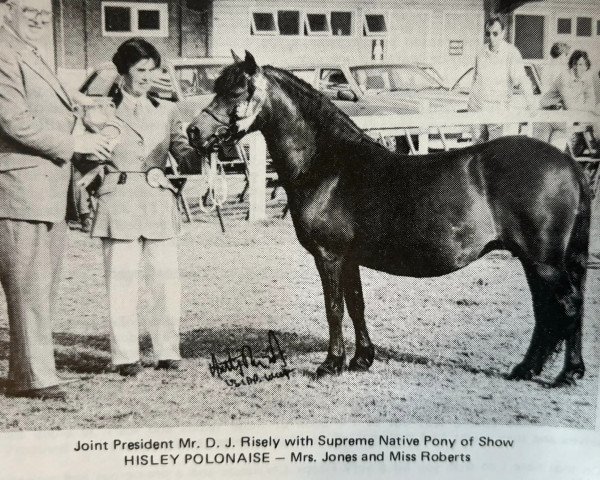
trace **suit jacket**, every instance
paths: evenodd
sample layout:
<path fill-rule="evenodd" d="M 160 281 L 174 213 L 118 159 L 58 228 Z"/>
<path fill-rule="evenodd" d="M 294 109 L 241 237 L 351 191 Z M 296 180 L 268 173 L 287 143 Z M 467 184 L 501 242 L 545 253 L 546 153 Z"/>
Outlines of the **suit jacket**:
<path fill-rule="evenodd" d="M 183 172 L 189 171 L 200 163 L 195 151 L 190 145 L 183 131 L 182 121 L 175 104 L 150 98 L 143 115 L 136 116 L 131 105 L 117 98 L 115 103 L 119 103 L 116 114 L 121 133 L 111 159 L 119 171 L 106 174 L 97 193 L 98 203 L 94 224 L 92 228 L 92 236 L 128 240 L 143 237 L 149 239 L 167 239 L 177 235 L 180 229 L 180 216 L 177 209 L 175 196 L 171 190 L 151 186 L 146 180 L 146 172 L 153 168 L 165 169 L 170 152 Z M 126 177 L 124 183 L 119 181 L 124 171 Z"/>
<path fill-rule="evenodd" d="M 37 54 L 33 48 L 4 27 L 0 27 L 0 218 L 53 222 L 64 221 L 66 212 L 67 192 L 71 169 L 70 161 L 73 155 L 73 139 L 71 135 L 75 122 L 75 117 L 71 100 L 52 71 Z"/>

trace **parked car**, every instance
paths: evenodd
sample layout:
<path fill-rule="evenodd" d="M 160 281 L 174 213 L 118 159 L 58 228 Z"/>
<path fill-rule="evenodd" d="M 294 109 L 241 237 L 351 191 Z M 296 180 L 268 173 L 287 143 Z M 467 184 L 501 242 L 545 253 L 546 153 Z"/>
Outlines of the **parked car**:
<path fill-rule="evenodd" d="M 439 111 L 466 111 L 468 96 L 461 92 L 454 92 L 445 85 L 441 75 L 432 65 L 420 62 L 391 64 L 376 63 L 356 65 L 338 64 L 331 63 L 307 66 L 299 66 L 287 67 L 290 71 L 310 84 L 333 100 L 336 105 L 351 116 L 402 114 L 415 114 Z M 429 138 L 429 149 L 440 150 L 447 146 L 455 149 L 471 141 L 471 133 L 469 129 L 459 126 L 445 129 L 443 142 L 437 131 L 432 131 Z M 386 143 L 389 148 L 406 154 L 411 150 L 407 139 L 402 136 L 386 139 Z M 411 139 L 414 146 L 418 149 L 418 135 L 412 135 Z"/>
<path fill-rule="evenodd" d="M 328 96 L 347 113 L 352 116 L 397 113 L 420 113 L 428 111 L 465 111 L 469 96 L 459 91 L 453 91 L 444 85 L 442 78 L 434 67 L 425 63 L 376 64 L 352 65 L 331 64 L 286 67 L 292 72 Z"/>
<path fill-rule="evenodd" d="M 150 93 L 164 100 L 178 102 L 180 110 L 185 122 L 191 121 L 195 115 L 209 104 L 214 95 L 212 91 L 214 81 L 219 75 L 224 66 L 231 64 L 231 60 L 226 58 L 198 58 L 194 59 L 169 59 L 165 61 L 160 73 Z M 89 97 L 104 97 L 111 96 L 118 84 L 119 76 L 114 65 L 108 62 L 96 67 L 86 79 L 79 90 Z"/>
<path fill-rule="evenodd" d="M 214 82 L 221 72 L 223 68 L 233 61 L 229 58 L 196 58 L 192 59 L 178 58 L 164 61 L 160 72 L 151 89 L 150 94 L 167 101 L 177 102 L 185 125 L 192 121 L 211 101 L 214 96 L 213 90 Z M 108 62 L 99 65 L 93 69 L 81 86 L 79 91 L 89 97 L 111 97 L 118 85 L 120 77 L 113 63 Z M 244 169 L 233 145 L 225 145 L 221 153 L 227 170 L 237 172 Z"/>

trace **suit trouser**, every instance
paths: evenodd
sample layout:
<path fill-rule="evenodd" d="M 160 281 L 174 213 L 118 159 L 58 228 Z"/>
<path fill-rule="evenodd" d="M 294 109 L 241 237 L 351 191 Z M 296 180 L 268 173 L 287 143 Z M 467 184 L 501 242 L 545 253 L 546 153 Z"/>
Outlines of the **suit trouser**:
<path fill-rule="evenodd" d="M 180 359 L 180 348 L 179 327 L 181 312 L 180 301 L 181 293 L 176 238 L 161 240 L 151 240 L 143 238 L 136 240 L 123 240 L 102 238 L 106 284 L 111 328 L 111 344 L 112 362 L 116 365 L 134 363 L 140 359 L 139 344 L 139 331 L 137 314 L 139 269 L 141 261 L 146 265 L 146 282 L 149 288 L 151 300 L 151 317 L 147 325 L 151 337 L 155 355 L 159 360 Z"/>
<path fill-rule="evenodd" d="M 52 223 L 7 219 L 3 218 L 0 221 L 0 281 L 6 296 L 8 310 L 10 338 L 9 380 L 11 381 L 10 389 L 15 391 L 52 386 L 59 383 L 55 368 L 54 351 L 51 330 L 52 319 L 56 311 L 59 281 L 66 238 L 66 222 Z"/>

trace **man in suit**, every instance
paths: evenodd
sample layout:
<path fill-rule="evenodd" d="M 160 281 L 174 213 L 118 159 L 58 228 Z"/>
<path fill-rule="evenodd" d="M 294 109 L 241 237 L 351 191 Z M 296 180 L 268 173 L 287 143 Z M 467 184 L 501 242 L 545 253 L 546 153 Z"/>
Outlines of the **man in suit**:
<path fill-rule="evenodd" d="M 66 237 L 65 219 L 68 187 L 71 169 L 70 161 L 75 153 L 96 155 L 99 159 L 107 159 L 110 155 L 108 139 L 88 133 L 73 134 L 75 119 L 71 98 L 35 46 L 46 34 L 52 20 L 51 0 L 0 0 L 4 23 L 0 30 L 0 281 L 7 299 L 10 337 L 9 382 L 6 392 L 8 396 L 64 400 L 65 396 L 56 373 L 51 332 L 51 321 L 56 303 L 58 281 Z"/>

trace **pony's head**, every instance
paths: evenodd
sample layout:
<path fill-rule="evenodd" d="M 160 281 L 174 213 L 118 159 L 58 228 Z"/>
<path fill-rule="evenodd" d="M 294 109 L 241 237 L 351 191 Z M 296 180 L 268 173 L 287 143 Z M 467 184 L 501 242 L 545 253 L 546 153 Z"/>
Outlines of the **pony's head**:
<path fill-rule="evenodd" d="M 243 61 L 232 51 L 234 63 L 224 68 L 214 85 L 215 97 L 211 102 L 190 124 L 187 131 L 191 145 L 200 150 L 209 151 L 215 148 L 222 141 L 240 138 L 249 131 L 261 111 L 267 96 L 267 81 L 253 56 L 247 50 Z"/>

